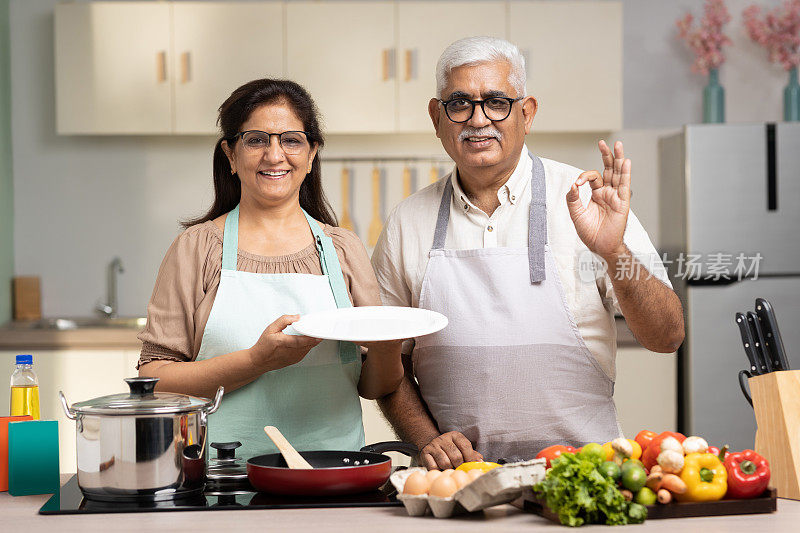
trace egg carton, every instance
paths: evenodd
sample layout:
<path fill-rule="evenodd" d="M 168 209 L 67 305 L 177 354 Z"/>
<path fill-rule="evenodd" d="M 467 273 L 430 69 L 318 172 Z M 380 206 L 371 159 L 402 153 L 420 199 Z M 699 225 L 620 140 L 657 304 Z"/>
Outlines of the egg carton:
<path fill-rule="evenodd" d="M 452 497 L 444 498 L 426 495 L 408 495 L 401 493 L 406 480 L 414 472 L 426 472 L 426 468 L 416 467 L 394 472 L 389 479 L 398 492 L 398 498 L 404 505 L 409 516 L 424 516 L 429 509 L 436 518 L 445 518 L 467 512 L 473 512 L 510 502 L 520 497 L 534 485 L 544 479 L 546 464 L 545 459 L 532 460 L 506 464 L 488 471 L 455 493 Z"/>

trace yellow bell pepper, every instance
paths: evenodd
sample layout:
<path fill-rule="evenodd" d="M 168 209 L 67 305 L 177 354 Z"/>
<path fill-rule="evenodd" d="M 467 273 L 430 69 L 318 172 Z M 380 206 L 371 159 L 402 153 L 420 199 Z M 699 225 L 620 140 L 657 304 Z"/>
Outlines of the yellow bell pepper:
<path fill-rule="evenodd" d="M 464 462 L 455 469 L 458 470 L 468 472 L 468 471 L 477 469 L 486 472 L 500 466 L 498 463 L 492 462 Z"/>
<path fill-rule="evenodd" d="M 711 453 L 690 453 L 684 457 L 684 466 L 680 474 L 681 479 L 686 483 L 687 489 L 685 494 L 675 496 L 679 501 L 690 502 L 716 501 L 723 498 L 727 490 L 727 472 L 724 466 L 717 456 Z"/>
<path fill-rule="evenodd" d="M 642 450 L 640 445 L 635 440 L 631 439 L 626 439 L 631 445 L 632 449 L 632 453 L 629 459 L 640 459 L 642 454 Z M 607 442 L 603 444 L 603 449 L 605 453 L 605 460 L 609 461 L 613 460 L 614 452 L 611 442 Z"/>

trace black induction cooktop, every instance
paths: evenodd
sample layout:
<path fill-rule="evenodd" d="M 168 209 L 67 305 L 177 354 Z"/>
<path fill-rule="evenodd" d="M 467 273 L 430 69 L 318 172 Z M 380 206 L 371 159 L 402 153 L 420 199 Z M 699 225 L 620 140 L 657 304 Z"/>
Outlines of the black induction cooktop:
<path fill-rule="evenodd" d="M 309 508 L 370 507 L 398 506 L 403 504 L 396 499 L 396 491 L 388 481 L 381 489 L 365 493 L 351 495 L 327 497 L 308 497 L 282 496 L 250 491 L 226 491 L 208 490 L 197 496 L 166 501 L 144 502 L 104 502 L 85 499 L 79 487 L 75 474 L 39 509 L 39 514 L 48 515 L 67 514 L 116 513 L 179 511 Z"/>

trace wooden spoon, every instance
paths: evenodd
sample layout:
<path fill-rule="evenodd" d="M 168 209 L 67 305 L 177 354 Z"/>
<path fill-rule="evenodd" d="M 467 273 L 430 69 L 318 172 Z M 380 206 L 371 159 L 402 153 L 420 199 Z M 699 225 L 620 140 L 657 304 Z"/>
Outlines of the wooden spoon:
<path fill-rule="evenodd" d="M 264 430 L 267 435 L 279 450 L 290 469 L 314 469 L 291 445 L 277 428 L 273 426 L 265 426 Z"/>
<path fill-rule="evenodd" d="M 404 199 L 411 195 L 412 178 L 411 174 L 411 170 L 408 164 L 406 164 L 403 169 L 402 180 L 402 193 Z"/>
<path fill-rule="evenodd" d="M 343 164 L 341 176 L 342 198 L 342 213 L 340 221 L 340 227 L 352 231 L 354 230 L 353 222 L 350 213 L 350 173 L 349 168 Z"/>
<path fill-rule="evenodd" d="M 379 168 L 376 163 L 373 169 L 372 174 L 372 218 L 369 229 L 368 240 L 368 245 L 373 248 L 376 245 L 382 230 L 382 220 L 380 211 L 381 181 L 381 173 Z"/>
<path fill-rule="evenodd" d="M 438 181 L 439 177 L 439 170 L 438 166 L 434 163 L 433 163 L 430 170 L 429 175 L 429 182 L 432 184 Z"/>

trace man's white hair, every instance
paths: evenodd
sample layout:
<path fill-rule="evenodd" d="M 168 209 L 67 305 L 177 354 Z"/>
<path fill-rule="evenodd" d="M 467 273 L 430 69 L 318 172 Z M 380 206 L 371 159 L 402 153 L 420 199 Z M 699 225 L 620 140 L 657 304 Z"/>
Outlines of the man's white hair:
<path fill-rule="evenodd" d="M 511 65 L 511 71 L 509 75 L 509 81 L 517 92 L 517 97 L 526 96 L 526 80 L 525 59 L 514 44 L 502 39 L 486 36 L 477 36 L 459 39 L 448 46 L 443 52 L 438 60 L 436 68 L 437 96 L 442 98 L 442 92 L 447 85 L 450 72 L 457 67 L 501 60 L 507 60 Z"/>

